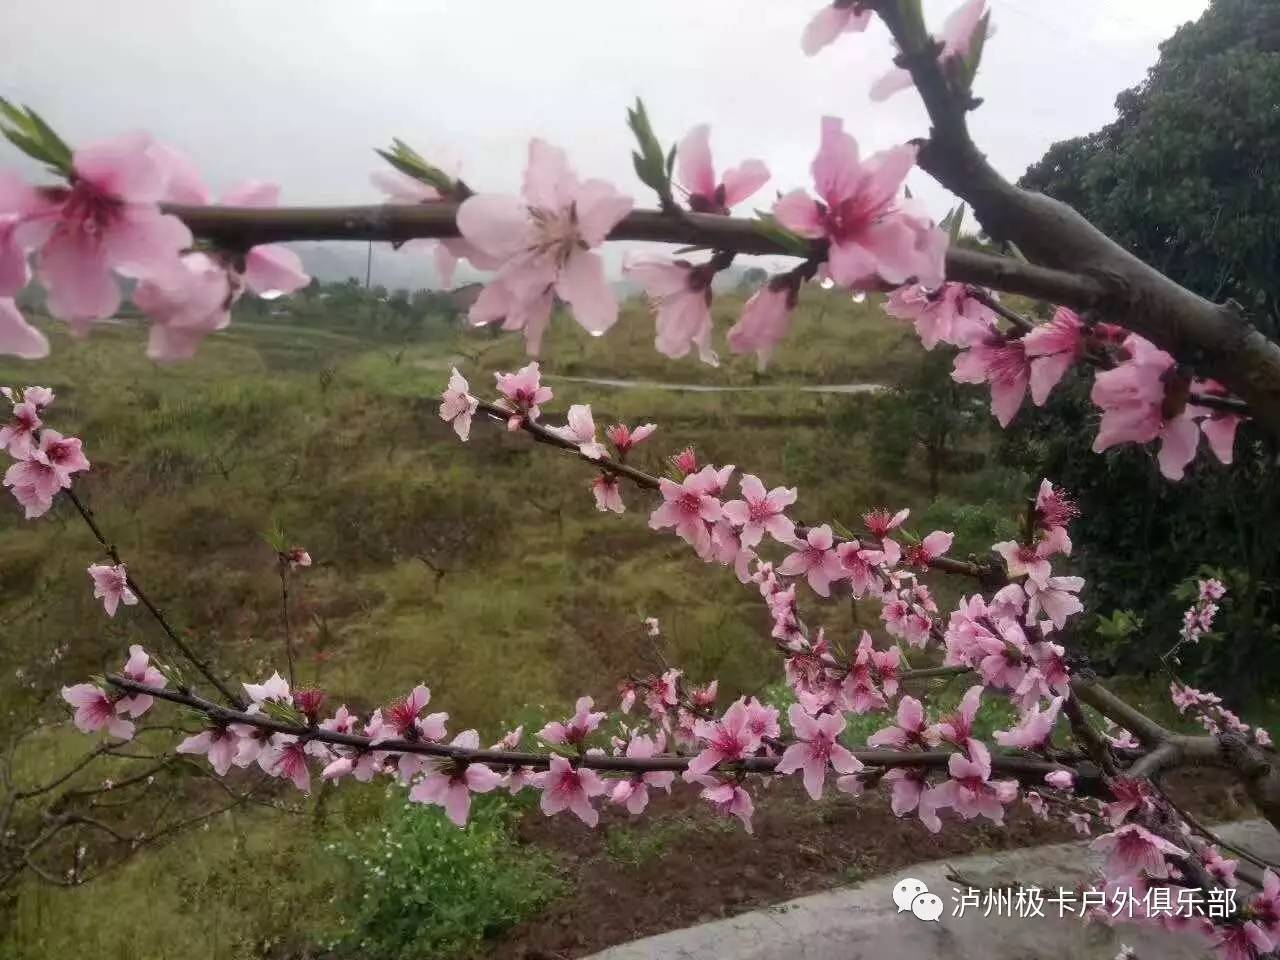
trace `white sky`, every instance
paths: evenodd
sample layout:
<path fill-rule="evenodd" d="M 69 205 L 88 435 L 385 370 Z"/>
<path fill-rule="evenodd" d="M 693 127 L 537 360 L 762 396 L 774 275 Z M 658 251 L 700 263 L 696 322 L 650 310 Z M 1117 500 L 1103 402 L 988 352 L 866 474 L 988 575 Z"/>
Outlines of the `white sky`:
<path fill-rule="evenodd" d="M 527 138 L 537 134 L 565 148 L 581 176 L 605 176 L 649 206 L 653 200 L 631 172 L 624 108 L 638 95 L 644 96 L 660 138 L 670 143 L 697 122 L 713 123 L 713 148 L 719 164 L 758 155 L 775 173 L 768 190 L 805 185 L 822 114 L 839 114 L 867 152 L 926 133 L 923 112 L 911 90 L 877 106 L 865 93 L 873 79 L 890 66 L 891 44 L 879 23 L 864 35 L 848 35 L 811 60 L 799 51 L 800 32 L 820 0 L 135 0 L 4 0 L 0 5 L 0 95 L 38 108 L 71 143 L 140 127 L 192 153 L 216 188 L 250 177 L 282 182 L 285 203 L 358 202 L 378 199 L 366 176 L 380 162 L 370 151 L 399 135 L 432 159 L 460 160 L 463 174 L 476 189 L 510 191 L 518 187 Z M 1015 178 L 1054 141 L 1094 130 L 1112 117 L 1115 94 L 1141 80 L 1161 40 L 1208 7 L 1205 0 L 991 0 L 997 34 L 988 45 L 975 91 L 987 101 L 972 119 L 977 141 L 1004 173 Z M 949 198 L 917 171 L 909 184 L 942 214 Z M 930 21 L 938 25 L 958 0 L 924 0 Z M 0 164 L 20 164 L 16 150 L 0 142 Z"/>

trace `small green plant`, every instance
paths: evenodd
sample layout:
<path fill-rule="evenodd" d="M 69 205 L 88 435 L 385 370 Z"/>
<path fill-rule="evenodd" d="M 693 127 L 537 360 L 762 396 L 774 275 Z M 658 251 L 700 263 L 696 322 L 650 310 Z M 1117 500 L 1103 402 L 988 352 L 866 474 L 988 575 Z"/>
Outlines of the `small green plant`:
<path fill-rule="evenodd" d="M 468 827 L 460 830 L 447 821 L 441 809 L 408 804 L 400 791 L 393 791 L 387 818 L 357 835 L 354 840 L 329 848 L 345 860 L 351 872 L 343 929 L 336 945 L 367 960 L 416 960 L 427 957 L 458 957 L 476 954 L 484 941 L 534 915 L 566 887 L 548 856 L 519 846 L 512 833 L 516 812 L 505 796 L 476 797 Z"/>
<path fill-rule="evenodd" d="M 610 830 L 605 838 L 605 853 L 610 860 L 634 867 L 639 867 L 659 857 L 683 838 L 696 831 L 732 829 L 728 821 L 716 820 L 708 822 L 699 821 L 689 816 L 681 816 L 657 821 L 644 828 L 629 824 Z"/>

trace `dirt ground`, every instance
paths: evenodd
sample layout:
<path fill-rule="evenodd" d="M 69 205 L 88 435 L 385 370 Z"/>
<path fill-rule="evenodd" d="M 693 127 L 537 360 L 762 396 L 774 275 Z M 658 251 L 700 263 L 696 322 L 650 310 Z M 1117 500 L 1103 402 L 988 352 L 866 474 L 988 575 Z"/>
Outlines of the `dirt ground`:
<path fill-rule="evenodd" d="M 714 814 L 690 792 L 656 799 L 641 823 L 630 825 L 614 810 L 603 811 L 599 828 L 592 831 L 564 816 L 546 820 L 533 811 L 521 823 L 521 839 L 556 853 L 576 888 L 535 920 L 517 926 L 487 952 L 500 960 L 569 960 L 630 940 L 743 912 L 882 874 L 920 861 L 1079 839 L 1063 821 L 1036 819 L 1024 805 L 1017 805 L 1002 828 L 983 820 L 930 834 L 915 820 L 894 817 L 882 790 L 855 799 L 830 791 L 821 803 L 812 803 L 793 777 L 757 795 L 753 837 Z M 1168 784 L 1175 800 L 1206 820 L 1228 820 L 1253 815 L 1243 792 L 1223 793 L 1218 785 L 1206 790 L 1205 773 L 1185 771 Z"/>

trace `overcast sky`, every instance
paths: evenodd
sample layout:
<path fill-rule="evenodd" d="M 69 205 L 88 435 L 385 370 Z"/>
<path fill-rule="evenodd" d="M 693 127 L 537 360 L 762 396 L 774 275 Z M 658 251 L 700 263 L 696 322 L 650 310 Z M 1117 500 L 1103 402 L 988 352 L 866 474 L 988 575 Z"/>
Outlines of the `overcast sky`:
<path fill-rule="evenodd" d="M 35 106 L 71 143 L 140 127 L 192 153 L 216 188 L 250 177 L 282 182 L 286 204 L 376 200 L 367 175 L 379 162 L 370 150 L 400 135 L 430 158 L 460 162 L 463 175 L 478 190 L 518 189 L 527 139 L 535 134 L 566 148 L 580 175 L 608 177 L 647 206 L 653 202 L 631 172 L 624 109 L 637 95 L 644 96 L 660 138 L 670 142 L 697 122 L 711 122 L 718 163 L 758 155 L 775 173 L 771 189 L 807 185 L 821 115 L 840 115 L 868 152 L 927 132 L 922 110 L 911 90 L 872 105 L 866 89 L 891 63 L 890 41 L 879 23 L 864 35 L 849 35 L 811 60 L 798 49 L 801 29 L 820 3 L 806 0 L 163 0 L 1 0 L 0 95 Z M 1112 118 L 1115 94 L 1141 80 L 1165 36 L 1206 9 L 1208 0 L 991 0 L 997 34 L 987 48 L 976 90 L 987 102 L 972 121 L 978 143 L 1005 174 L 1016 177 L 1055 140 L 1091 131 Z M 943 214 L 947 197 L 917 171 L 909 183 Z M 931 22 L 939 25 L 956 0 L 924 0 Z M 0 143 L 0 164 L 17 163 L 16 150 Z"/>

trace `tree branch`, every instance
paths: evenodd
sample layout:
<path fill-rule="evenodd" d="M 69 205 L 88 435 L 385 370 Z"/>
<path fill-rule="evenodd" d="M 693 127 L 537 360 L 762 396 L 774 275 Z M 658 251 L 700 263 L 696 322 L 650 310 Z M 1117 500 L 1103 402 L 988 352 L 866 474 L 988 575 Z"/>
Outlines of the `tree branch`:
<path fill-rule="evenodd" d="M 241 700 L 230 691 L 211 669 L 181 637 L 129 573 L 126 577 L 127 585 L 162 629 L 169 639 L 183 655 L 229 703 L 240 704 Z M 108 554 L 114 564 L 120 566 L 123 562 L 115 546 L 106 537 L 91 513 L 72 488 L 68 487 L 65 493 L 98 542 Z"/>
<path fill-rule="evenodd" d="M 302 726 L 273 719 L 262 713 L 247 713 L 217 704 L 194 693 L 153 687 L 116 675 L 108 675 L 105 682 L 123 692 L 145 694 L 195 709 L 217 725 L 238 723 L 273 733 L 293 735 L 300 739 L 370 751 L 416 754 L 464 763 L 475 762 L 511 767 L 548 768 L 551 754 L 469 748 L 420 740 L 391 739 L 375 743 L 368 737 Z M 585 754 L 573 760 L 580 766 L 597 770 L 627 773 L 686 770 L 692 757 L 671 755 L 640 758 L 599 754 Z M 951 751 L 941 750 L 920 752 L 869 749 L 849 751 L 864 765 L 878 767 L 946 767 L 952 755 Z M 1066 770 L 1078 776 L 1081 772 L 1062 764 L 1016 756 L 992 755 L 993 769 L 1037 779 L 1055 770 Z M 779 761 L 779 757 L 753 757 L 719 767 L 721 771 L 771 773 Z"/>
<path fill-rule="evenodd" d="M 1181 361 L 1220 381 L 1246 401 L 1253 415 L 1274 435 L 1280 435 L 1280 345 L 1268 339 L 1246 320 L 1241 307 L 1230 300 L 1219 306 L 1184 288 L 1113 241 L 1066 204 L 1019 188 L 1000 175 L 975 145 L 967 128 L 966 113 L 976 105 L 968 91 L 953 88 L 939 60 L 935 41 L 908 23 L 897 0 L 877 0 L 872 4 L 890 30 L 901 51 L 899 62 L 909 71 L 932 123 L 930 139 L 921 143 L 919 165 L 940 183 L 968 203 L 989 236 L 1016 244 L 1027 257 L 1047 268 L 1074 271 L 1074 276 L 1092 282 L 1090 309 L 1154 342 Z M 1067 298 L 1041 298 L 1081 309 Z"/>
<path fill-rule="evenodd" d="M 460 235 L 455 220 L 457 203 L 435 203 L 326 207 L 256 208 L 221 206 L 164 205 L 165 211 L 181 218 L 197 237 L 231 249 L 246 249 L 256 244 L 306 240 L 351 240 L 399 243 L 418 238 L 450 238 Z M 677 217 L 655 210 L 635 210 L 618 223 L 607 239 L 655 241 L 745 254 L 799 256 L 825 260 L 826 242 L 813 241 L 807 254 L 799 255 L 758 231 L 753 220 L 708 214 L 684 213 Z M 946 255 L 947 278 L 1070 306 L 1078 310 L 1092 309 L 1105 294 L 1105 287 L 1092 277 L 1065 269 L 1050 269 L 1014 259 L 953 247 Z"/>

